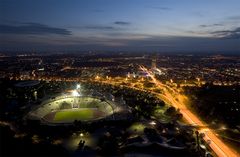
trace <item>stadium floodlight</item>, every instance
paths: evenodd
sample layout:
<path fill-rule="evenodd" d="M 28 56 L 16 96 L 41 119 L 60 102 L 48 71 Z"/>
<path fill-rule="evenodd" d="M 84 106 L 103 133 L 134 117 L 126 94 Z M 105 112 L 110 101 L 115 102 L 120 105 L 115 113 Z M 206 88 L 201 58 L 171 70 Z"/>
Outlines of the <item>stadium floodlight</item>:
<path fill-rule="evenodd" d="M 73 96 L 80 96 L 80 94 L 75 90 L 73 90 L 72 93 Z"/>
<path fill-rule="evenodd" d="M 80 89 L 81 85 L 79 84 L 77 84 L 76 89 Z"/>

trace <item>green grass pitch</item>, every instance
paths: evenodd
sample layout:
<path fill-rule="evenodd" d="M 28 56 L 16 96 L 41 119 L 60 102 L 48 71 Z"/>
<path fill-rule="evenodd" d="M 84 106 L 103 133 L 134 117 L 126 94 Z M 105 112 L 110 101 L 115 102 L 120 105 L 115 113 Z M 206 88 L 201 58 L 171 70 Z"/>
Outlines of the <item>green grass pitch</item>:
<path fill-rule="evenodd" d="M 60 111 L 55 114 L 54 121 L 66 121 L 83 120 L 88 120 L 92 119 L 94 115 L 93 112 L 95 112 L 91 109 L 73 109 L 75 110 L 70 110 Z"/>

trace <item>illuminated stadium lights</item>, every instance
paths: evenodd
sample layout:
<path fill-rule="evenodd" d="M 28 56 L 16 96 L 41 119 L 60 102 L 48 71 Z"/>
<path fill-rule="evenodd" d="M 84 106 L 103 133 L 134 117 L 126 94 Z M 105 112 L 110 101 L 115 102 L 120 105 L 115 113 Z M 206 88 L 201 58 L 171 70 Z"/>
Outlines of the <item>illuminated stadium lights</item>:
<path fill-rule="evenodd" d="M 76 89 L 80 89 L 81 87 L 81 85 L 79 84 L 77 84 Z"/>
<path fill-rule="evenodd" d="M 72 95 L 78 97 L 76 96 L 80 96 L 80 94 L 75 90 L 73 90 L 72 93 Z"/>
<path fill-rule="evenodd" d="M 28 113 L 27 118 L 31 119 L 40 120 L 42 124 L 47 125 L 55 125 L 74 124 L 75 119 L 76 120 L 86 122 L 90 122 L 95 121 L 106 118 L 114 120 L 115 104 L 110 101 L 102 101 L 101 98 L 97 98 L 89 96 L 77 96 L 77 92 L 73 92 L 76 94 L 71 95 L 66 98 L 61 96 L 57 96 L 54 100 L 50 99 L 42 103 L 39 107 L 34 109 Z M 83 132 L 79 132 L 78 135 L 84 137 L 86 134 Z"/>

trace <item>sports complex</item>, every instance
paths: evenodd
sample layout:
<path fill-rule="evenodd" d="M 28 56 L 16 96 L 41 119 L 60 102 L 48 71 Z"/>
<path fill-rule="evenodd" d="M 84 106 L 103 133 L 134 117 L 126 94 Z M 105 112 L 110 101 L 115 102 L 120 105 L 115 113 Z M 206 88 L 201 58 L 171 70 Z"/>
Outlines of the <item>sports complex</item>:
<path fill-rule="evenodd" d="M 66 124 L 71 124 L 75 122 L 77 119 L 77 121 L 88 122 L 100 120 L 108 118 L 109 119 L 114 119 L 114 111 L 116 107 L 114 103 L 113 102 L 102 97 L 90 96 L 81 96 L 74 91 L 73 90 L 73 94 L 68 94 L 68 95 L 52 97 L 44 101 L 39 105 L 34 108 L 28 113 L 27 118 L 33 120 L 40 120 L 42 123 L 51 125 Z"/>

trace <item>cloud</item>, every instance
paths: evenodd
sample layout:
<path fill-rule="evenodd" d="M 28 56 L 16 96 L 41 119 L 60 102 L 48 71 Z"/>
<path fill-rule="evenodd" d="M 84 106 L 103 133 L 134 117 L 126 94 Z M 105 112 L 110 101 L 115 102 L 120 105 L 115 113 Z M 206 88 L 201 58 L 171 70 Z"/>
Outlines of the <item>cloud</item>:
<path fill-rule="evenodd" d="M 225 26 L 223 24 L 215 23 L 217 24 L 213 24 L 212 26 Z"/>
<path fill-rule="evenodd" d="M 130 25 L 130 22 L 120 21 L 115 21 L 113 24 L 115 25 L 94 25 L 78 26 L 71 26 L 68 28 L 79 29 L 87 29 L 91 30 L 104 31 L 115 31 L 124 30 L 124 28 L 119 26 L 123 26 Z"/>
<path fill-rule="evenodd" d="M 88 29 L 101 30 L 114 30 L 117 28 L 110 26 L 99 26 L 95 25 L 97 26 L 86 26 L 83 28 Z"/>
<path fill-rule="evenodd" d="M 73 50 L 105 50 L 112 51 L 110 50 L 123 51 L 143 51 L 174 52 L 227 52 L 231 51 L 236 52 L 240 52 L 240 44 L 239 46 L 240 39 L 232 40 L 222 40 L 221 38 L 205 37 L 197 37 L 163 36 L 143 34 L 133 34 L 125 33 L 121 35 L 97 36 L 73 36 L 75 35 L 67 36 L 28 36 L 11 36 L 4 34 L 0 40 L 1 45 L 0 50 L 30 49 L 43 50 L 49 50 L 60 51 L 64 50 L 68 51 Z"/>
<path fill-rule="evenodd" d="M 228 17 L 228 20 L 240 20 L 240 16 L 238 15 L 239 16 L 234 16 Z"/>
<path fill-rule="evenodd" d="M 206 25 L 199 25 L 199 26 L 204 28 L 209 27 L 223 26 L 225 25 L 218 23 L 214 24 Z"/>
<path fill-rule="evenodd" d="M 163 10 L 168 11 L 166 10 L 171 10 L 171 8 L 167 7 L 162 7 L 154 6 L 149 7 L 152 9 Z"/>
<path fill-rule="evenodd" d="M 232 30 L 226 30 L 216 31 L 212 32 L 213 35 L 220 38 L 229 39 L 240 39 L 240 27 L 239 27 L 237 28 L 236 28 Z"/>
<path fill-rule="evenodd" d="M 22 24 L 17 26 L 9 25 L 0 25 L 0 34 L 29 34 L 42 35 L 49 34 L 66 35 L 71 35 L 71 32 L 69 30 L 61 28 L 52 27 L 45 25 L 37 23 L 24 23 Z"/>
<path fill-rule="evenodd" d="M 115 21 L 114 24 L 119 25 L 130 25 L 130 22 L 120 21 Z"/>
<path fill-rule="evenodd" d="M 201 27 L 208 27 L 208 25 L 198 25 Z"/>

